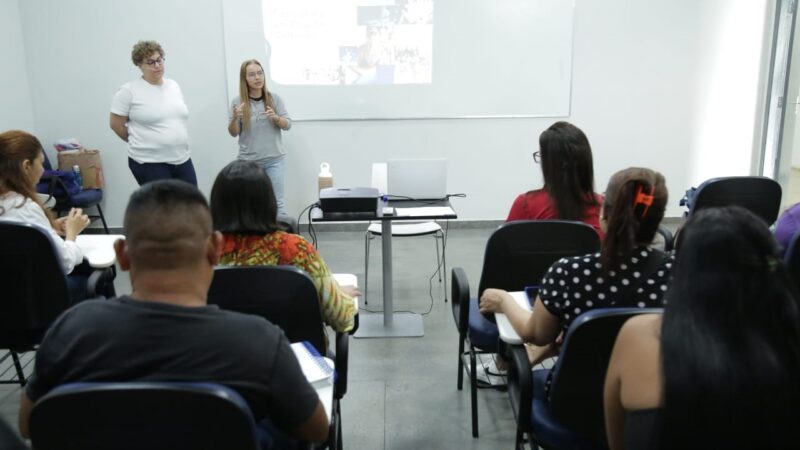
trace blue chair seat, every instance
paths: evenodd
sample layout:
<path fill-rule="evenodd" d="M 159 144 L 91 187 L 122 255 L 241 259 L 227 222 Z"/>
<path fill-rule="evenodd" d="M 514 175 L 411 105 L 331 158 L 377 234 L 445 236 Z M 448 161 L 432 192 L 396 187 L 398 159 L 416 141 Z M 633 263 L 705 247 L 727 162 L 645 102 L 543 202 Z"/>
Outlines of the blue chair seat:
<path fill-rule="evenodd" d="M 479 311 L 479 299 L 475 298 L 471 298 L 469 304 L 469 338 L 472 345 L 480 350 L 496 351 L 498 345 L 499 335 L 499 331 L 496 324 L 486 319 Z"/>
<path fill-rule="evenodd" d="M 534 434 L 540 443 L 546 443 L 548 447 L 559 448 L 566 448 L 578 450 L 601 450 L 605 448 L 597 445 L 591 440 L 584 437 L 563 426 L 553 417 L 550 409 L 545 388 L 550 369 L 532 370 L 533 384 L 533 395 L 531 421 Z"/>

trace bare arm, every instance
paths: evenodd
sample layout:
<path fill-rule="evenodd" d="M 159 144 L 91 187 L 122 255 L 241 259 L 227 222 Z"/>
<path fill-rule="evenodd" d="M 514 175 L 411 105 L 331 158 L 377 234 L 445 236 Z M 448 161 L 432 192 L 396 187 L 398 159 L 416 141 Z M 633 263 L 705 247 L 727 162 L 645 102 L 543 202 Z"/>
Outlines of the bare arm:
<path fill-rule="evenodd" d="M 288 130 L 290 127 L 290 122 L 285 118 L 275 113 L 275 112 L 271 107 L 267 106 L 264 113 L 271 122 L 282 130 Z"/>
<path fill-rule="evenodd" d="M 480 312 L 487 313 L 493 312 L 505 314 L 515 331 L 522 337 L 525 327 L 531 316 L 531 312 L 521 307 L 507 291 L 499 289 L 490 288 L 485 290 L 480 300 Z"/>
<path fill-rule="evenodd" d="M 625 417 L 627 411 L 645 410 L 659 407 L 662 403 L 661 395 L 662 381 L 661 374 L 660 337 L 661 316 L 657 314 L 643 314 L 630 319 L 622 326 L 616 340 L 609 363 L 604 388 L 604 404 L 608 442 L 611 450 L 624 449 Z"/>
<path fill-rule="evenodd" d="M 228 127 L 229 134 L 233 137 L 237 137 L 241 132 L 240 123 L 243 113 L 243 104 L 239 104 L 238 106 L 233 107 L 233 113 L 230 121 Z"/>
<path fill-rule="evenodd" d="M 540 296 L 537 296 L 532 313 L 520 335 L 525 341 L 541 346 L 555 342 L 560 332 L 560 319 L 549 311 L 543 304 Z"/>
<path fill-rule="evenodd" d="M 541 298 L 537 296 L 532 313 L 519 305 L 508 292 L 498 289 L 486 289 L 480 299 L 480 312 L 497 312 L 505 314 L 513 328 L 525 342 L 529 342 L 539 346 L 543 346 L 555 342 L 560 330 L 560 320 L 546 309 L 542 303 Z"/>
<path fill-rule="evenodd" d="M 319 443 L 323 442 L 328 438 L 329 426 L 328 420 L 323 406 L 321 402 L 318 402 L 317 406 L 311 417 L 291 432 L 296 437 L 308 442 Z"/>
<path fill-rule="evenodd" d="M 31 410 L 33 406 L 33 402 L 32 402 L 24 391 L 21 396 L 20 407 L 18 415 L 18 425 L 21 436 L 27 439 L 31 438 L 30 437 L 29 428 L 29 419 Z"/>
<path fill-rule="evenodd" d="M 289 126 L 288 127 L 289 122 L 285 118 L 278 116 L 276 116 L 277 118 L 274 122 L 276 126 L 285 131 L 288 130 Z"/>
<path fill-rule="evenodd" d="M 125 116 L 121 116 L 110 112 L 110 128 L 117 134 L 119 138 L 128 143 L 128 131 L 127 125 L 129 117 Z"/>
<path fill-rule="evenodd" d="M 604 385 L 604 400 L 605 422 L 606 432 L 609 446 L 611 450 L 619 450 L 623 448 L 624 425 L 624 415 L 625 413 L 621 398 L 621 363 L 626 358 L 623 340 L 623 334 L 621 331 L 616 340 L 612 353 Z"/>

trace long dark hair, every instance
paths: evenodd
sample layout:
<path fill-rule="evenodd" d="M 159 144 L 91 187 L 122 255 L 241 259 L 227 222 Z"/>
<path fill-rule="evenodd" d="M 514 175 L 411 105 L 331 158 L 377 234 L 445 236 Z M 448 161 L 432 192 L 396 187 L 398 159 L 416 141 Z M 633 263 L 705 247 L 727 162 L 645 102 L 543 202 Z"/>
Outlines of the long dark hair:
<path fill-rule="evenodd" d="M 637 245 L 651 243 L 665 212 L 668 195 L 663 175 L 650 169 L 632 167 L 613 174 L 608 184 L 602 209 L 603 217 L 607 224 L 606 237 L 602 244 L 601 258 L 606 269 L 613 270 L 621 259 L 626 257 Z"/>
<path fill-rule="evenodd" d="M 691 215 L 681 233 L 673 281 L 668 292 L 661 333 L 662 369 L 664 380 L 664 400 L 658 441 L 663 449 L 704 448 L 743 449 L 747 448 L 770 449 L 792 447 L 797 435 L 796 407 L 800 402 L 800 300 L 780 260 L 777 243 L 764 222 L 740 206 L 702 210 Z"/>
<path fill-rule="evenodd" d="M 277 203 L 271 181 L 261 166 L 254 162 L 236 160 L 222 169 L 216 178 L 210 195 L 210 205 L 214 229 L 224 233 L 253 234 L 261 235 L 271 233 L 281 229 L 277 224 Z"/>
<path fill-rule="evenodd" d="M 598 205 L 594 192 L 593 163 L 591 147 L 585 134 L 577 127 L 567 122 L 559 121 L 552 125 L 540 135 L 539 141 L 541 160 L 541 165 L 544 181 L 544 188 L 550 196 L 555 204 L 560 219 L 581 221 L 585 218 L 587 209 Z"/>
<path fill-rule="evenodd" d="M 0 133 L 0 193 L 4 194 L 10 191 L 16 192 L 30 201 L 42 206 L 35 189 L 21 168 L 24 161 L 34 161 L 43 151 L 40 141 L 32 134 L 19 130 L 10 130 Z M 43 208 L 48 218 L 52 222 L 52 216 Z M 4 212 L 0 208 L 0 215 Z M 20 208 L 24 203 L 19 204 Z"/>

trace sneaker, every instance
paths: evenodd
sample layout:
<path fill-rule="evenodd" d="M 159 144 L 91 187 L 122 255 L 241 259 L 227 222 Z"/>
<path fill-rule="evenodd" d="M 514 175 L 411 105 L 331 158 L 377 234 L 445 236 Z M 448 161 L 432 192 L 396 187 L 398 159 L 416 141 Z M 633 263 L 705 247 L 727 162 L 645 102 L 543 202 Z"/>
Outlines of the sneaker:
<path fill-rule="evenodd" d="M 505 388 L 507 384 L 505 376 L 497 374 L 496 369 L 497 370 L 492 361 L 482 364 L 482 362 L 478 361 L 479 365 L 476 371 L 476 379 L 479 387 Z M 468 376 L 471 372 L 470 362 L 465 362 L 465 366 Z M 491 363 L 494 368 L 494 374 L 486 368 Z"/>
<path fill-rule="evenodd" d="M 484 369 L 488 374 L 489 376 L 504 377 L 507 372 L 507 368 L 503 367 L 502 368 L 497 365 L 497 361 L 493 358 L 491 360 L 483 364 Z"/>

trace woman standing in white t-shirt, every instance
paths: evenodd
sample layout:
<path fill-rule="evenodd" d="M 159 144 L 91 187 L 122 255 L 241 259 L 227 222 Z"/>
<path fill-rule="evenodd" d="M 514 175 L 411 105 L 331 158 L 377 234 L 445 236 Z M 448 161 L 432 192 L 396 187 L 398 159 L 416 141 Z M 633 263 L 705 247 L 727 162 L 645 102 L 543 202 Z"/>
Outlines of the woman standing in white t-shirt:
<path fill-rule="evenodd" d="M 75 242 L 77 235 L 86 228 L 90 221 L 80 208 L 74 208 L 65 216 L 54 220 L 43 208 L 36 194 L 36 185 L 43 173 L 44 154 L 40 141 L 34 136 L 24 131 L 10 130 L 0 134 L 0 221 L 9 221 L 34 224 L 48 232 L 59 254 L 64 272 L 69 275 L 67 281 L 72 301 L 76 302 L 85 298 L 87 277 L 82 270 L 75 271 L 76 266 L 80 266 L 83 259 L 82 253 Z"/>
<path fill-rule="evenodd" d="M 233 98 L 230 111 L 228 130 L 231 136 L 238 137 L 239 149 L 238 160 L 254 161 L 263 167 L 271 181 L 276 198 L 279 214 L 285 214 L 284 199 L 284 165 L 285 151 L 282 141 L 282 132 L 290 129 L 292 124 L 291 119 L 281 98 L 267 89 L 265 74 L 261 65 L 257 60 L 251 59 L 243 62 L 240 68 L 240 95 Z"/>
<path fill-rule="evenodd" d="M 163 48 L 156 41 L 139 41 L 132 49 L 132 61 L 142 72 L 141 78 L 125 84 L 117 91 L 112 101 L 110 119 L 110 127 L 122 140 L 128 143 L 129 168 L 140 185 L 159 179 L 180 179 L 196 186 L 197 180 L 188 145 L 188 109 L 184 101 L 180 86 L 173 80 L 164 78 L 165 61 Z"/>

